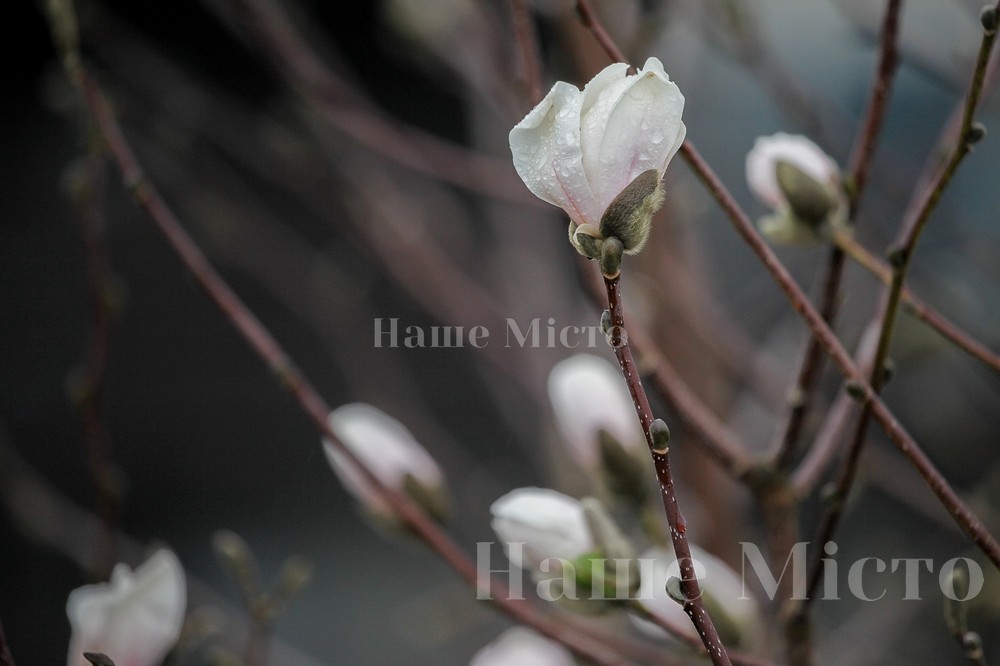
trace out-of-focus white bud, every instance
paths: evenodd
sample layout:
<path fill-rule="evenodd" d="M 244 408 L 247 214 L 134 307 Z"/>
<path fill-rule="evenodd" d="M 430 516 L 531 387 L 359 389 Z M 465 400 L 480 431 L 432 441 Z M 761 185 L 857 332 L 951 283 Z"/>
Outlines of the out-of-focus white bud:
<path fill-rule="evenodd" d="M 746 158 L 746 176 L 750 189 L 760 201 L 774 210 L 774 214 L 761 219 L 759 224 L 762 232 L 774 242 L 783 243 L 814 242 L 826 238 L 834 229 L 844 226 L 847 204 L 841 185 L 839 168 L 835 162 L 810 140 L 803 136 L 778 133 L 771 136 L 759 137 Z"/>
<path fill-rule="evenodd" d="M 763 626 L 757 601 L 745 592 L 741 576 L 719 559 L 692 545 L 691 552 L 695 570 L 702 593 L 702 599 L 726 645 L 738 645 L 752 649 L 762 634 Z M 657 546 L 646 551 L 639 558 L 641 577 L 637 599 L 650 612 L 682 627 L 690 627 L 690 621 L 680 604 L 669 596 L 665 584 L 669 578 L 680 578 L 680 570 L 672 549 Z M 662 637 L 667 635 L 665 631 L 648 621 L 629 615 L 637 627 L 648 634 Z"/>
<path fill-rule="evenodd" d="M 528 487 L 513 490 L 495 501 L 491 507 L 492 527 L 502 542 L 509 559 L 517 566 L 534 571 L 548 558 L 560 558 L 571 561 L 596 552 L 596 545 L 587 523 L 582 504 L 576 499 L 551 489 Z M 523 544 L 523 547 L 513 548 L 510 544 Z"/>
<path fill-rule="evenodd" d="M 328 420 L 331 429 L 338 437 L 379 480 L 388 487 L 409 495 L 434 517 L 442 519 L 447 507 L 447 491 L 443 474 L 435 461 L 401 423 L 371 405 L 354 402 L 332 411 Z M 375 488 L 347 458 L 328 441 L 324 439 L 324 450 L 334 471 L 345 486 L 374 516 L 392 521 L 394 517 L 392 510 L 379 495 Z"/>
<path fill-rule="evenodd" d="M 490 644 L 478 651 L 470 662 L 470 666 L 574 666 L 575 662 L 569 650 L 557 643 L 544 637 L 533 631 L 523 627 L 514 627 L 506 631 Z"/>
<path fill-rule="evenodd" d="M 548 392 L 560 434 L 575 461 L 585 470 L 595 470 L 601 462 L 600 435 L 602 430 L 613 437 L 626 451 L 645 456 L 645 440 L 634 411 L 633 403 L 621 375 L 609 362 L 598 356 L 587 354 L 577 354 L 558 363 L 548 376 Z"/>
<path fill-rule="evenodd" d="M 107 654 L 118 666 L 154 666 L 160 663 L 178 640 L 184 620 L 186 604 L 186 586 L 183 568 L 175 555 L 170 550 L 161 549 L 133 572 L 126 564 L 116 564 L 109 582 L 81 587 L 71 592 L 67 604 L 67 612 L 72 628 L 68 658 L 68 666 L 87 666 L 89 662 L 83 656 L 83 652 Z"/>

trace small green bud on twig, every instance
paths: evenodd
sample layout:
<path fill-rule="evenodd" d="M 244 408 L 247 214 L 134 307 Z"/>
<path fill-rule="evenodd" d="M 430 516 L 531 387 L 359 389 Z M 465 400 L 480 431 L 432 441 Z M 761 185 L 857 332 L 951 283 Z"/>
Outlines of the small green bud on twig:
<path fill-rule="evenodd" d="M 688 601 L 681 588 L 681 580 L 675 576 L 670 576 L 666 582 L 665 587 L 668 596 L 679 604 L 685 605 Z"/>
<path fill-rule="evenodd" d="M 982 8 L 980 16 L 981 23 L 985 32 L 988 36 L 992 35 L 996 32 L 998 25 L 998 17 L 995 7 L 987 5 Z"/>
<path fill-rule="evenodd" d="M 619 276 L 621 272 L 621 263 L 624 249 L 621 240 L 615 237 L 610 237 L 605 240 L 603 244 L 600 258 L 602 275 L 608 279 L 613 279 Z"/>
<path fill-rule="evenodd" d="M 866 392 L 864 386 L 856 380 L 848 380 L 845 384 L 845 389 L 849 396 L 858 401 L 863 401 L 866 397 Z"/>
<path fill-rule="evenodd" d="M 656 419 L 649 425 L 649 434 L 652 441 L 652 452 L 661 455 L 666 455 L 669 450 L 668 444 L 670 439 L 670 432 L 666 423 L 661 419 Z"/>
<path fill-rule="evenodd" d="M 976 144 L 986 136 L 987 131 L 985 125 L 978 121 L 974 121 L 971 125 L 965 137 L 965 143 L 970 147 Z"/>
<path fill-rule="evenodd" d="M 887 259 L 892 268 L 896 270 L 900 270 L 905 267 L 908 257 L 908 253 L 905 247 L 895 247 L 888 252 Z"/>
<path fill-rule="evenodd" d="M 602 313 L 600 324 L 601 329 L 602 333 L 606 336 L 610 335 L 612 327 L 612 321 L 610 311 L 606 308 Z"/>

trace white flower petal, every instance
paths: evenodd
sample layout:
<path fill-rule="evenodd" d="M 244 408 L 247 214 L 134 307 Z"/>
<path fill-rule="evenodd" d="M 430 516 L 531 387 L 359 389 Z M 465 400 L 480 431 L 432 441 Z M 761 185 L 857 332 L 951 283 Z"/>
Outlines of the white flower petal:
<path fill-rule="evenodd" d="M 678 135 L 686 131 L 681 120 L 684 98 L 677 86 L 669 79 L 658 59 L 650 58 L 638 73 L 613 84 L 605 86 L 582 120 L 584 164 L 590 184 L 603 210 L 636 176 L 645 171 L 655 169 L 662 175 L 679 146 Z"/>
<path fill-rule="evenodd" d="M 183 622 L 186 604 L 186 584 L 183 570 L 175 555 L 168 550 L 160 550 L 133 572 L 124 564 L 116 565 L 109 583 L 85 586 L 72 591 L 67 602 L 67 612 L 72 628 L 68 660 L 69 666 L 82 666 L 88 663 L 82 652 L 106 653 L 119 666 L 152 666 L 160 663 L 178 639 Z"/>
<path fill-rule="evenodd" d="M 523 627 L 514 627 L 506 631 L 497 639 L 476 653 L 470 662 L 470 666 L 574 666 L 575 662 L 571 653 L 563 646 Z"/>
<path fill-rule="evenodd" d="M 401 423 L 371 405 L 353 402 L 331 412 L 328 421 L 332 430 L 375 476 L 388 486 L 401 490 L 406 474 L 411 474 L 429 489 L 443 484 L 443 474 L 434 460 Z M 374 488 L 344 454 L 335 448 L 331 442 L 324 440 L 324 450 L 333 469 L 347 489 L 371 509 L 377 512 L 385 512 L 389 510 Z"/>
<path fill-rule="evenodd" d="M 748 184 L 751 190 L 760 201 L 773 209 L 779 209 L 787 205 L 786 199 L 778 185 L 776 173 L 776 165 L 780 160 L 791 164 L 821 183 L 838 183 L 840 178 L 837 163 L 805 136 L 777 133 L 770 136 L 757 137 L 753 147 L 746 157 L 746 175 Z"/>
<path fill-rule="evenodd" d="M 582 506 L 578 500 L 550 489 L 530 487 L 515 489 L 494 502 L 491 507 L 492 527 L 502 542 L 512 562 L 523 568 L 536 568 L 545 558 L 560 558 L 571 560 L 595 550 L 594 542 L 587 525 Z M 518 557 L 518 551 L 507 547 L 511 543 L 524 543 L 522 554 L 524 558 Z"/>
<path fill-rule="evenodd" d="M 508 135 L 515 169 L 532 193 L 547 202 L 560 207 L 578 224 L 598 224 L 603 211 L 598 205 L 584 172 L 580 136 L 580 109 L 582 94 L 574 85 L 558 81 L 546 96 Z"/>
<path fill-rule="evenodd" d="M 636 418 L 632 401 L 622 377 L 612 364 L 600 357 L 588 354 L 577 354 L 558 363 L 548 375 L 548 392 L 558 427 L 565 443 L 579 464 L 585 469 L 591 469 L 597 465 L 599 459 L 598 432 L 601 428 L 614 436 L 624 448 L 640 451 L 645 448 L 643 433 Z"/>

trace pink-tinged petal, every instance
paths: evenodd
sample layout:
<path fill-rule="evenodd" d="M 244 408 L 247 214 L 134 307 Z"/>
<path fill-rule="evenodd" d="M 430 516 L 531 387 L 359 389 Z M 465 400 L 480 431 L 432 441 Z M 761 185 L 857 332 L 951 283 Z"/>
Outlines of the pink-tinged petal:
<path fill-rule="evenodd" d="M 783 161 L 793 165 L 819 182 L 835 184 L 839 182 L 839 168 L 836 163 L 814 143 L 804 136 L 777 133 L 771 136 L 758 137 L 753 147 L 746 157 L 746 175 L 749 188 L 761 202 L 773 209 L 779 209 L 786 206 L 786 199 L 777 182 L 776 169 L 777 162 Z"/>
<path fill-rule="evenodd" d="M 643 68 L 636 74 L 605 88 L 583 119 L 584 164 L 591 187 L 603 209 L 640 173 L 653 169 L 662 174 L 679 147 L 678 136 L 686 132 L 681 118 L 685 99 L 679 89 L 668 77 L 657 58 L 649 58 Z"/>
<path fill-rule="evenodd" d="M 547 202 L 560 207 L 578 224 L 598 224 L 603 210 L 598 205 L 587 179 L 583 167 L 580 134 L 580 109 L 582 94 L 574 85 L 558 81 L 548 94 L 508 135 L 515 169 L 532 193 Z"/>

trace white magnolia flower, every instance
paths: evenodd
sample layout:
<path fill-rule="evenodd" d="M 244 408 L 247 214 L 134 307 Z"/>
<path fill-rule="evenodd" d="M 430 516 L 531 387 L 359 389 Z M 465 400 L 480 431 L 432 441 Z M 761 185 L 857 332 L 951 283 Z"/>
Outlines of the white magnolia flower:
<path fill-rule="evenodd" d="M 703 600 L 725 640 L 751 648 L 761 633 L 760 611 L 756 599 L 745 592 L 742 577 L 721 560 L 691 544 L 691 553 Z M 680 578 L 680 569 L 672 549 L 656 546 L 649 549 L 640 556 L 640 589 L 636 598 L 652 613 L 680 627 L 691 628 L 690 620 L 680 604 L 669 596 L 665 588 L 666 581 L 671 577 Z M 648 634 L 663 637 L 667 632 L 650 622 L 630 615 L 636 626 Z"/>
<path fill-rule="evenodd" d="M 506 631 L 497 639 L 477 652 L 470 662 L 470 666 L 574 666 L 575 662 L 569 650 L 559 644 L 523 627 L 514 627 Z"/>
<path fill-rule="evenodd" d="M 558 363 L 548 376 L 548 393 L 561 435 L 578 463 L 585 469 L 594 469 L 599 463 L 599 431 L 603 430 L 614 437 L 626 450 L 645 454 L 644 436 L 635 415 L 632 400 L 620 374 L 610 363 L 598 356 L 587 354 L 577 354 Z"/>
<path fill-rule="evenodd" d="M 686 130 L 681 118 L 685 98 L 665 72 L 658 58 L 649 58 L 637 74 L 627 75 L 628 65 L 620 63 L 611 64 L 595 76 L 582 91 L 572 84 L 558 81 L 546 96 L 510 133 L 509 138 L 515 169 L 530 190 L 538 197 L 565 210 L 575 225 L 588 224 L 598 228 L 609 205 L 639 175 L 653 169 L 661 178 L 668 164 L 683 142 Z M 625 250 L 637 250 L 625 242 Z"/>
<path fill-rule="evenodd" d="M 421 497 L 414 497 L 432 513 L 438 513 L 441 508 L 437 501 L 433 507 L 422 500 L 440 500 L 444 491 L 444 477 L 436 462 L 401 423 L 373 406 L 361 403 L 352 403 L 341 407 L 330 413 L 328 420 L 331 429 L 337 436 L 382 483 L 398 491 L 417 492 L 415 488 L 406 481 L 409 476 L 420 488 Z M 379 517 L 392 517 L 392 511 L 375 488 L 333 443 L 324 439 L 324 450 L 335 473 L 348 490 L 369 510 Z"/>
<path fill-rule="evenodd" d="M 771 136 L 758 137 L 746 157 L 746 177 L 750 189 L 760 201 L 775 211 L 774 215 L 762 219 L 760 224 L 763 232 L 777 242 L 795 242 L 820 238 L 825 227 L 844 223 L 840 218 L 845 212 L 845 204 L 840 181 L 840 170 L 836 162 L 805 136 L 777 133 Z M 783 166 L 787 169 L 783 179 L 779 171 Z"/>
<path fill-rule="evenodd" d="M 494 502 L 491 507 L 492 527 L 502 542 L 509 559 L 516 565 L 526 569 L 535 570 L 548 558 L 560 558 L 571 561 L 596 551 L 595 542 L 586 521 L 583 506 L 578 500 L 550 489 L 530 487 L 515 489 Z M 515 548 L 510 544 L 524 544 Z"/>
<path fill-rule="evenodd" d="M 84 652 L 105 653 L 119 666 L 153 666 L 161 663 L 180 635 L 186 607 L 186 588 L 184 572 L 177 558 L 171 551 L 163 549 L 158 551 L 134 572 L 125 564 L 117 564 L 108 583 L 83 586 L 71 592 L 67 604 L 67 612 L 72 628 L 68 659 L 69 666 L 83 666 L 90 663 L 82 656 Z"/>

